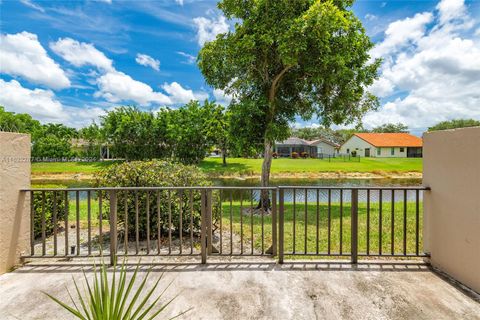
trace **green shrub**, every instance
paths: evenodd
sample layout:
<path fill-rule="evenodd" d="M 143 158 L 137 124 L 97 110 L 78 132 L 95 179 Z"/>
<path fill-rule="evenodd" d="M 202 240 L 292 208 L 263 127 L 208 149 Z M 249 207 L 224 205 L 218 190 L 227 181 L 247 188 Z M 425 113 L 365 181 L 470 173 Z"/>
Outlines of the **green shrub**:
<path fill-rule="evenodd" d="M 180 208 L 182 209 L 183 217 L 182 232 L 188 234 L 192 231 L 197 234 L 200 230 L 201 204 L 201 192 L 196 190 L 192 192 L 193 204 L 193 219 L 192 230 L 190 230 L 190 190 L 183 191 L 175 190 L 162 190 L 160 191 L 117 191 L 117 220 L 120 225 L 125 223 L 125 209 L 128 216 L 128 233 L 129 239 L 134 239 L 136 235 L 135 223 L 136 217 L 135 199 L 138 198 L 138 207 L 139 215 L 138 220 L 140 240 L 145 240 L 147 236 L 147 197 L 149 201 L 149 207 L 150 239 L 156 239 L 158 232 L 158 209 L 160 209 L 160 230 L 163 235 L 167 235 L 169 228 L 169 210 L 171 214 L 171 233 L 177 236 L 180 232 Z M 210 186 L 211 182 L 206 177 L 197 167 L 164 161 L 138 161 L 126 162 L 113 165 L 98 173 L 96 177 L 96 185 L 100 187 L 174 187 L 197 186 Z M 108 213 L 108 196 L 107 192 L 104 213 Z M 214 220 L 219 209 L 217 204 L 213 209 Z M 157 201 L 160 196 L 160 202 Z"/>
<path fill-rule="evenodd" d="M 36 240 L 42 236 L 42 215 L 43 217 L 42 209 L 42 205 L 44 202 L 45 222 L 45 233 L 47 237 L 53 233 L 54 225 L 53 218 L 54 204 L 56 201 L 57 222 L 57 226 L 60 226 L 60 222 L 64 220 L 65 214 L 65 202 L 64 193 L 58 192 L 55 193 L 50 191 L 45 191 L 45 199 L 43 199 L 43 192 L 39 191 L 35 191 L 33 198 L 34 220 L 34 236 Z M 46 188 L 61 188 L 65 186 L 53 185 L 42 185 L 35 187 Z"/>

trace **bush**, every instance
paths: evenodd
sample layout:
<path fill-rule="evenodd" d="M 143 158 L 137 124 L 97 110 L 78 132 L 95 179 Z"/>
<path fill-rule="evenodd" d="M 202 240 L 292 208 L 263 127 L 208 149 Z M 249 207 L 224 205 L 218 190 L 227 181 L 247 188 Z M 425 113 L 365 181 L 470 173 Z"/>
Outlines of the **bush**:
<path fill-rule="evenodd" d="M 308 158 L 308 153 L 307 152 L 303 152 L 299 155 L 301 155 L 301 157 L 305 159 Z"/>
<path fill-rule="evenodd" d="M 157 238 L 158 209 L 160 209 L 160 229 L 162 235 L 167 235 L 169 228 L 169 210 L 171 214 L 172 234 L 177 236 L 180 232 L 180 201 L 183 215 L 182 233 L 190 233 L 190 191 L 165 190 L 159 191 L 123 191 L 117 192 L 117 211 L 119 224 L 125 224 L 125 210 L 127 210 L 128 218 L 128 235 L 130 239 L 135 239 L 136 234 L 135 225 L 136 215 L 135 200 L 138 196 L 139 217 L 138 221 L 139 229 L 139 238 L 144 241 L 147 237 L 147 217 L 146 213 L 147 199 L 149 199 L 150 225 L 150 239 Z M 116 164 L 97 174 L 96 185 L 103 187 L 175 187 L 198 186 L 207 186 L 211 185 L 204 174 L 195 166 L 190 166 L 164 161 L 135 161 Z M 193 226 L 192 231 L 196 234 L 200 231 L 201 205 L 201 194 L 198 190 L 191 193 L 193 198 Z M 212 210 L 215 219 L 219 209 L 216 205 Z M 161 203 L 157 202 L 159 196 Z M 108 212 L 107 207 L 104 213 Z"/>
<path fill-rule="evenodd" d="M 300 156 L 299 155 L 297 152 L 292 152 L 291 154 L 291 158 L 296 159 Z"/>
<path fill-rule="evenodd" d="M 34 238 L 39 239 L 42 235 L 42 204 L 44 200 L 45 202 L 44 208 L 45 216 L 45 232 L 47 237 L 53 233 L 54 226 L 53 219 L 54 204 L 56 201 L 57 222 L 57 226 L 60 226 L 60 221 L 63 221 L 65 216 L 65 202 L 64 193 L 56 192 L 57 193 L 45 191 L 45 201 L 43 198 L 43 192 L 38 191 L 34 193 L 33 199 L 34 219 Z M 46 188 L 60 188 L 65 186 L 51 185 L 43 185 L 39 187 Z"/>

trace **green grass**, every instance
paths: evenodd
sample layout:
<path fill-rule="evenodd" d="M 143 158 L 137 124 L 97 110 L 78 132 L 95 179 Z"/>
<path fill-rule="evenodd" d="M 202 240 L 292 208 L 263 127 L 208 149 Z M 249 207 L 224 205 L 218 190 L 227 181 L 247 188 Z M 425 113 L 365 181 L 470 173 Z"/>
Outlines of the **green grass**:
<path fill-rule="evenodd" d="M 271 172 L 275 174 L 313 173 L 327 172 L 422 172 L 422 159 L 418 158 L 361 158 L 360 162 L 352 161 L 352 162 L 337 160 L 330 162 L 326 160 L 312 159 L 297 159 L 282 158 L 273 160 Z M 199 164 L 200 169 L 206 173 L 213 176 L 228 175 L 258 175 L 261 171 L 262 159 L 230 158 L 227 159 L 228 167 L 223 167 L 221 158 L 207 158 Z M 71 162 L 67 163 L 53 162 L 41 162 L 32 164 L 32 173 L 37 174 L 60 173 L 80 173 L 91 174 L 99 171 L 115 163 L 107 160 L 107 162 Z"/>
<path fill-rule="evenodd" d="M 32 163 L 32 173 L 94 173 L 115 163 L 114 161 L 106 161 L 104 162 L 38 162 Z"/>
<path fill-rule="evenodd" d="M 305 219 L 305 204 L 297 204 L 295 215 L 295 247 L 294 243 L 294 218 L 293 205 L 286 202 L 284 218 L 284 252 L 293 252 L 293 247 L 297 253 L 306 252 L 313 253 L 317 252 L 317 208 L 315 203 L 307 203 L 307 219 Z M 251 240 L 252 222 L 253 220 L 253 242 L 256 249 L 261 251 L 262 243 L 262 217 L 257 215 L 252 216 L 248 214 L 240 215 L 240 204 L 234 202 L 232 207 L 233 219 L 230 220 L 230 209 L 229 204 L 223 204 L 222 219 L 223 230 L 228 230 L 233 221 L 233 231 L 240 235 L 242 231 L 241 221 L 243 218 L 244 252 L 250 252 L 251 246 L 246 242 Z M 341 219 L 339 203 L 332 203 L 330 232 L 331 236 L 330 253 L 349 253 L 351 249 L 351 236 L 350 203 L 343 203 L 343 217 Z M 391 214 L 391 202 L 384 202 L 382 208 L 382 253 L 390 255 L 392 241 L 391 234 L 392 221 Z M 394 210 L 394 254 L 403 254 L 403 226 L 404 208 L 402 202 L 396 202 Z M 370 217 L 369 252 L 376 255 L 379 251 L 379 203 L 371 203 Z M 327 217 L 328 211 L 326 204 L 320 204 L 319 209 L 318 232 L 318 251 L 324 253 L 328 251 L 328 221 Z M 416 216 L 414 203 L 407 203 L 407 237 L 406 248 L 407 254 L 415 253 Z M 360 203 L 358 221 L 358 253 L 367 253 L 367 212 L 366 203 Z M 272 216 L 264 216 L 264 246 L 265 250 L 272 244 Z M 423 219 L 422 206 L 420 203 L 419 220 L 419 247 L 422 251 L 422 229 Z M 342 247 L 340 250 L 340 235 L 342 235 Z M 340 221 L 342 221 L 342 232 L 340 232 Z M 305 230 L 305 221 L 307 221 L 307 227 Z"/>
<path fill-rule="evenodd" d="M 330 162 L 328 160 L 312 159 L 299 159 L 282 158 L 273 160 L 271 174 L 292 173 L 308 173 L 331 172 L 418 172 L 422 172 L 422 158 L 363 158 L 358 162 L 352 162 L 337 160 Z M 222 160 L 219 158 L 207 158 L 200 163 L 200 168 L 210 174 L 220 175 L 243 174 L 260 174 L 261 170 L 262 159 L 227 158 L 227 167 L 222 167 Z"/>

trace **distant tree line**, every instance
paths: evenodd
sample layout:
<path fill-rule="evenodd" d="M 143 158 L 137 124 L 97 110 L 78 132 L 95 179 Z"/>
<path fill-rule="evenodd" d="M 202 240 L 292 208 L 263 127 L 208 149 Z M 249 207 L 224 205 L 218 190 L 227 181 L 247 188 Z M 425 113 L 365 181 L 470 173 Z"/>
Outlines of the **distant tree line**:
<path fill-rule="evenodd" d="M 350 129 L 340 129 L 336 130 L 322 126 L 316 127 L 294 128 L 291 129 L 293 136 L 307 140 L 323 139 L 329 141 L 339 144 L 343 143 L 351 137 L 355 133 L 364 132 L 381 133 L 408 133 L 408 126 L 401 123 L 393 124 L 395 123 L 388 123 L 374 128 L 370 130 L 367 129 L 362 126 L 358 126 L 354 128 Z"/>

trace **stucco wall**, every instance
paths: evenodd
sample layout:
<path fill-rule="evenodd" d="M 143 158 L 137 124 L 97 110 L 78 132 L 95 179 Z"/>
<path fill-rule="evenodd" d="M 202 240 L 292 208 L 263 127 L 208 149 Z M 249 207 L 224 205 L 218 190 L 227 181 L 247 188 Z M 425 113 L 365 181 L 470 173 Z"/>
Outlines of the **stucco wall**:
<path fill-rule="evenodd" d="M 424 164 L 423 181 L 425 186 L 431 187 L 431 191 L 425 192 L 424 200 L 425 212 L 424 235 L 426 251 L 431 253 L 431 263 L 453 277 L 476 291 L 480 293 L 480 127 L 425 133 L 424 135 Z"/>
<path fill-rule="evenodd" d="M 29 196 L 19 192 L 22 189 L 30 187 L 30 174 L 31 170 L 30 161 L 30 136 L 25 134 L 0 132 L 0 274 L 7 272 L 17 263 L 22 252 L 27 252 L 29 245 L 29 237 L 30 219 L 29 215 L 30 201 Z"/>
<path fill-rule="evenodd" d="M 401 147 L 394 147 L 394 155 L 391 155 L 391 147 L 383 147 L 378 149 L 380 149 L 380 155 L 377 155 L 377 151 L 375 151 L 375 157 L 394 158 L 403 158 L 407 157 L 407 147 L 404 147 L 403 150 L 405 151 L 401 152 L 400 151 Z"/>

